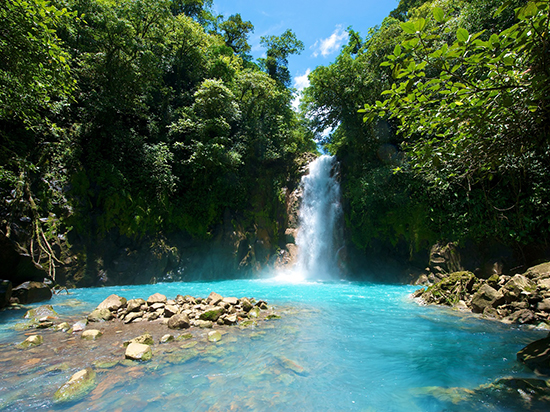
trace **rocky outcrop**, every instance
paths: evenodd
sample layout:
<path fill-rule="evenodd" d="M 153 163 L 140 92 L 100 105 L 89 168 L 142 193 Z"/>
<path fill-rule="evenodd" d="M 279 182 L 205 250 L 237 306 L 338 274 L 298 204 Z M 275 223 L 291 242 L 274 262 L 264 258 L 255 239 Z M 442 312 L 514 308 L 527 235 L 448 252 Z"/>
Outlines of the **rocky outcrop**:
<path fill-rule="evenodd" d="M 550 263 L 545 263 L 528 269 L 525 273 L 512 276 L 494 274 L 488 279 L 480 279 L 470 272 L 458 272 L 452 273 L 434 285 L 414 292 L 416 297 L 429 304 L 441 304 L 455 307 L 481 314 L 485 317 L 499 320 L 507 323 L 526 324 L 532 324 L 543 327 L 550 328 Z"/>
<path fill-rule="evenodd" d="M 43 283 L 31 281 L 27 281 L 16 287 L 12 291 L 12 298 L 16 298 L 20 304 L 27 304 L 39 302 L 51 299 L 52 293 L 49 287 Z"/>

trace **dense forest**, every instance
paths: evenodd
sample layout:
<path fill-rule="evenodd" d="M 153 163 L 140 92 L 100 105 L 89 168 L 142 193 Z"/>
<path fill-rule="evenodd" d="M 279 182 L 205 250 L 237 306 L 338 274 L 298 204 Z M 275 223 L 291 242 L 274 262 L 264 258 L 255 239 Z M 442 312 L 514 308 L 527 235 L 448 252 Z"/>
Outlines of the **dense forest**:
<path fill-rule="evenodd" d="M 349 27 L 349 41 L 333 64 L 318 68 L 310 74 L 311 85 L 305 92 L 302 107 L 313 119 L 313 126 L 318 133 L 331 128 L 332 132 L 324 143 L 341 161 L 348 236 L 357 256 L 384 256 L 425 265 L 431 245 L 452 243 L 463 251 L 463 264 L 473 270 L 491 259 L 510 269 L 549 257 L 550 224 L 549 69 L 550 60 L 548 30 L 550 13 L 547 2 L 483 0 L 455 1 L 403 1 L 378 27 L 370 29 L 365 37 Z"/>
<path fill-rule="evenodd" d="M 157 271 L 176 270 L 183 252 L 179 248 L 214 239 L 223 223 L 240 227 L 239 260 L 253 259 L 252 264 L 265 264 L 265 257 L 249 256 L 256 239 L 246 239 L 262 230 L 271 250 L 284 233 L 284 189 L 299 182 L 300 155 L 317 150 L 305 122 L 292 110 L 288 56 L 304 48 L 292 31 L 262 39 L 267 56 L 257 63 L 251 61 L 247 39 L 254 26 L 237 14 L 227 18 L 209 13 L 210 2 L 201 0 L 73 0 L 37 1 L 9 0 L 0 6 L 1 27 L 0 32 L 0 113 L 1 163 L 0 183 L 3 250 L 13 246 L 59 282 L 93 285 L 102 277 L 117 282 L 132 281 L 132 272 L 117 280 L 107 272 L 139 270 L 148 258 L 164 261 Z M 63 268 L 72 268 L 68 275 Z"/>
<path fill-rule="evenodd" d="M 376 28 L 348 29 L 349 40 L 332 65 L 318 67 L 309 76 L 311 85 L 304 91 L 300 113 L 294 112 L 288 57 L 305 48 L 291 30 L 262 39 L 266 57 L 253 62 L 247 40 L 254 26 L 237 14 L 228 17 L 213 15 L 209 0 L 7 0 L 0 5 L 0 236 L 5 278 L 29 278 L 34 267 L 41 267 L 56 283 L 74 285 L 151 281 L 151 274 L 139 274 L 144 267 L 185 280 L 184 263 L 213 252 L 206 244 L 230 245 L 228 254 L 237 255 L 229 269 L 258 268 L 270 262 L 274 253 L 285 246 L 287 194 L 297 186 L 305 163 L 317 149 L 314 137 L 325 136 L 321 144 L 339 159 L 350 267 L 376 256 L 425 267 L 432 244 L 453 242 L 482 260 L 496 253 L 510 266 L 526 264 L 549 256 L 550 231 L 549 63 L 548 32 L 550 12 L 547 1 L 451 0 L 405 0 Z"/>

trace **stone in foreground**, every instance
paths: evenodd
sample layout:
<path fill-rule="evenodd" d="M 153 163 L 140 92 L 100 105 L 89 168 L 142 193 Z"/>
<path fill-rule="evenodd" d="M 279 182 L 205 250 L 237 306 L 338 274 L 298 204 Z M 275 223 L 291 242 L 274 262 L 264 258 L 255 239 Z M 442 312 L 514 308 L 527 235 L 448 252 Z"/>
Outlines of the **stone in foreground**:
<path fill-rule="evenodd" d="M 90 329 L 84 331 L 81 336 L 81 339 L 88 340 L 95 340 L 104 334 L 100 330 Z"/>
<path fill-rule="evenodd" d="M 95 388 L 96 384 L 95 378 L 96 374 L 91 368 L 87 368 L 76 373 L 62 386 L 55 392 L 53 399 L 55 403 L 60 403 L 76 401 L 84 397 Z"/>
<path fill-rule="evenodd" d="M 208 341 L 213 342 L 217 342 L 221 340 L 222 338 L 222 336 L 220 332 L 218 331 L 212 331 L 208 333 Z"/>
<path fill-rule="evenodd" d="M 126 359 L 145 361 L 149 361 L 152 357 L 152 353 L 151 346 L 144 344 L 134 342 L 130 343 L 126 349 L 125 356 Z"/>
<path fill-rule="evenodd" d="M 181 329 L 188 328 L 190 327 L 190 323 L 189 319 L 187 315 L 183 313 L 181 313 L 171 317 L 168 321 L 168 327 L 171 329 Z"/>
<path fill-rule="evenodd" d="M 18 345 L 18 348 L 24 349 L 41 345 L 43 342 L 43 337 L 40 335 L 32 335 L 28 337 L 27 338 L 27 339 Z"/>

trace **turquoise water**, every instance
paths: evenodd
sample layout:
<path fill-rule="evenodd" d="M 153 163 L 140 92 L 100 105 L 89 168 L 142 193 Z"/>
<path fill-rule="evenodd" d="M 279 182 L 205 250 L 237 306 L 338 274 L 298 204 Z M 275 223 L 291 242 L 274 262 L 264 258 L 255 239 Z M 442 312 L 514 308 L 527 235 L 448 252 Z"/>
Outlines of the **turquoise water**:
<path fill-rule="evenodd" d="M 252 329 L 231 328 L 219 344 L 212 344 L 200 341 L 189 360 L 177 363 L 163 363 L 161 354 L 155 354 L 152 362 L 135 366 L 120 365 L 108 370 L 98 370 L 98 389 L 78 403 L 65 406 L 52 404 L 51 396 L 81 365 L 49 372 L 39 367 L 23 369 L 16 373 L 0 372 L 0 410 L 91 410 L 268 411 L 457 411 L 465 409 L 448 396 L 430 396 L 434 393 L 449 394 L 449 388 L 473 389 L 505 376 L 529 377 L 534 375 L 515 361 L 516 352 L 533 340 L 546 336 L 547 332 L 521 330 L 517 327 L 479 319 L 442 308 L 420 306 L 408 297 L 415 287 L 351 282 L 285 284 L 267 280 L 234 280 L 218 282 L 194 283 L 177 283 L 73 290 L 70 295 L 56 295 L 51 302 L 62 316 L 76 318 L 90 311 L 112 292 L 127 298 L 147 297 L 157 291 L 173 299 L 178 294 L 206 297 L 212 291 L 228 296 L 246 296 L 266 300 L 283 318 L 265 322 Z M 0 343 L 5 348 L 22 333 L 9 329 L 23 314 L 6 311 L 0 314 Z M 523 408 L 492 398 L 482 398 L 473 410 L 514 411 Z M 93 349 L 86 360 L 91 366 L 95 355 Z M 64 357 L 60 349 L 56 356 Z"/>

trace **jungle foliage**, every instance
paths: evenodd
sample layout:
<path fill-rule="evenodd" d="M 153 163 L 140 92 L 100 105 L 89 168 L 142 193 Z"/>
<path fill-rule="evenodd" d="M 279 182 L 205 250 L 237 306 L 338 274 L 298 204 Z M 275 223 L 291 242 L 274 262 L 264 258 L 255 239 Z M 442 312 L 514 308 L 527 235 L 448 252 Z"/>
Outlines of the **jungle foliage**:
<path fill-rule="evenodd" d="M 243 22 L 240 16 L 212 16 L 209 0 L 7 0 L 0 5 L 0 149 L 0 185 L 2 232 L 18 242 L 22 252 L 32 256 L 35 263 L 49 266 L 52 277 L 62 248 L 76 243 L 90 254 L 101 239 L 112 234 L 132 239 L 180 231 L 205 239 L 227 209 L 251 214 L 259 197 L 275 204 L 281 203 L 281 192 L 295 173 L 294 159 L 302 153 L 316 149 L 303 120 L 291 109 L 292 91 L 285 86 L 286 56 L 299 50 L 296 46 L 281 52 L 279 38 L 274 37 L 266 44 L 268 56 L 275 55 L 275 63 L 263 71 L 250 59 L 247 35 L 254 29 L 251 22 Z M 295 35 L 287 30 L 282 38 Z"/>
<path fill-rule="evenodd" d="M 318 131 L 334 128 L 325 145 L 342 160 L 344 190 L 349 232 L 356 245 L 363 250 L 376 244 L 401 245 L 411 254 L 438 240 L 481 243 L 495 241 L 512 247 L 521 253 L 529 244 L 549 245 L 550 161 L 548 103 L 549 74 L 548 31 L 550 14 L 548 2 L 477 0 L 459 2 L 442 0 L 422 2 L 403 0 L 394 12 L 364 38 L 349 29 L 349 43 L 331 66 L 317 68 L 310 76 L 311 86 L 306 90 L 303 108 L 314 117 Z"/>

